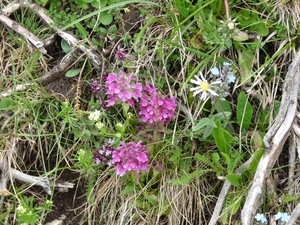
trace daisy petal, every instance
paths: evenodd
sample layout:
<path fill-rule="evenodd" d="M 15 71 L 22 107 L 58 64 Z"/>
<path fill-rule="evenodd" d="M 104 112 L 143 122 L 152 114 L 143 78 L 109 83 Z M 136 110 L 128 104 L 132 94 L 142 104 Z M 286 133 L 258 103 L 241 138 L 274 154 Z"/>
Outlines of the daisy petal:
<path fill-rule="evenodd" d="M 213 95 L 216 96 L 218 96 L 218 94 L 214 91 L 210 89 L 208 89 L 208 92 Z"/>

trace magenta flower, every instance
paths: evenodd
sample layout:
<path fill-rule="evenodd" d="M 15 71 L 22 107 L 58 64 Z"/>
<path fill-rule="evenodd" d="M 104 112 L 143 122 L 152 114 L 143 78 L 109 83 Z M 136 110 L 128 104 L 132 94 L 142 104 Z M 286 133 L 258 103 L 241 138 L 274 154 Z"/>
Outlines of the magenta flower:
<path fill-rule="evenodd" d="M 167 98 L 159 93 L 157 92 L 156 88 L 152 85 L 146 85 L 144 89 L 143 94 L 140 101 L 140 112 L 139 110 L 140 120 L 143 122 L 147 122 L 151 123 L 158 122 L 163 124 L 167 124 L 173 119 L 175 119 L 175 113 L 176 107 L 175 98 Z"/>
<path fill-rule="evenodd" d="M 93 157 L 96 164 L 104 163 L 110 166 L 112 164 L 111 162 L 112 154 L 115 149 L 110 145 L 112 143 L 108 142 L 108 144 L 102 146 L 102 148 L 97 150 L 93 153 Z"/>
<path fill-rule="evenodd" d="M 97 79 L 93 80 L 92 85 L 91 83 L 90 87 L 93 93 L 98 93 L 100 90 L 100 85 L 99 85 L 97 80 L 95 80 Z"/>
<path fill-rule="evenodd" d="M 120 48 L 116 53 L 115 55 L 118 60 L 123 61 L 126 59 L 127 55 L 124 49 L 122 48 Z"/>
<path fill-rule="evenodd" d="M 133 74 L 134 73 L 130 73 L 128 76 L 122 71 L 120 71 L 119 77 L 117 74 L 113 73 L 109 73 L 106 80 L 105 84 L 107 89 L 107 96 L 108 98 L 107 107 L 114 105 L 117 101 L 126 102 L 133 108 L 134 104 L 133 99 L 134 99 L 138 102 L 139 99 L 142 95 L 142 84 L 138 83 L 134 83 L 136 79 Z"/>
<path fill-rule="evenodd" d="M 112 154 L 112 161 L 111 161 L 116 167 L 116 171 L 118 175 L 123 176 L 126 172 L 130 171 L 134 171 L 138 172 L 143 171 L 147 172 L 149 167 L 149 161 L 148 152 L 145 147 L 145 146 L 141 144 L 141 141 L 137 142 L 139 143 L 132 142 L 125 144 L 126 143 L 121 143 L 121 144 Z"/>

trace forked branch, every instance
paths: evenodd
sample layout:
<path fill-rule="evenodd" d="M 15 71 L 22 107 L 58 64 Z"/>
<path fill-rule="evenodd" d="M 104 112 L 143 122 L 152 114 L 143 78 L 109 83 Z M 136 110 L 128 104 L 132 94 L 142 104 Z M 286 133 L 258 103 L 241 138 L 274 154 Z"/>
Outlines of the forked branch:
<path fill-rule="evenodd" d="M 266 150 L 259 163 L 254 177 L 252 185 L 248 193 L 241 215 L 243 225 L 253 225 L 253 219 L 258 207 L 258 201 L 262 194 L 263 185 L 266 177 L 270 174 L 270 169 L 273 167 L 281 152 L 284 144 L 286 140 L 290 134 L 296 114 L 297 108 L 297 100 L 299 88 L 299 84 L 300 72 L 299 68 L 300 66 L 300 52 L 299 50 L 293 62 L 290 66 L 284 82 L 283 93 L 281 103 L 280 111 L 273 124 L 267 133 L 264 138 L 264 142 L 266 147 Z"/>

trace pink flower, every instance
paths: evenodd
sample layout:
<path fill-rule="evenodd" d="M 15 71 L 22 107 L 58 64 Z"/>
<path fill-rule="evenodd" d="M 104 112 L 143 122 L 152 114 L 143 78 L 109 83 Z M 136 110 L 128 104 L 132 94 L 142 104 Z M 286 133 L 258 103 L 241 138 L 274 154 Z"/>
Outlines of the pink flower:
<path fill-rule="evenodd" d="M 90 86 L 93 93 L 98 93 L 100 90 L 101 89 L 99 83 L 98 85 L 98 81 L 96 79 L 94 80 L 93 80 L 92 84 Z"/>
<path fill-rule="evenodd" d="M 118 60 L 123 61 L 125 60 L 127 55 L 124 49 L 122 48 L 120 48 L 115 55 Z"/>
<path fill-rule="evenodd" d="M 111 161 L 116 167 L 116 171 L 118 175 L 123 176 L 126 172 L 130 171 L 134 171 L 138 172 L 143 171 L 147 172 L 149 167 L 149 161 L 148 152 L 145 147 L 145 146 L 141 144 L 141 141 L 137 142 L 139 143 L 132 142 L 125 144 L 126 143 L 121 143 L 121 144 L 112 154 L 112 161 Z"/>
<path fill-rule="evenodd" d="M 111 146 L 112 142 L 108 141 L 108 143 L 107 144 L 102 146 L 102 148 L 97 150 L 93 153 L 93 157 L 96 164 L 104 163 L 110 166 L 112 164 L 111 162 L 112 154 L 115 149 Z"/>
<path fill-rule="evenodd" d="M 109 73 L 106 79 L 105 86 L 106 84 L 108 101 L 106 106 L 108 107 L 114 105 L 117 101 L 126 102 L 133 108 L 134 104 L 133 100 L 134 98 L 137 102 L 142 95 L 142 84 L 133 82 L 136 80 L 132 72 L 128 76 L 122 71 L 120 71 L 119 77 L 117 74 L 113 73 Z"/>
<path fill-rule="evenodd" d="M 139 114 L 140 116 L 140 120 L 143 122 L 147 122 L 151 123 L 158 122 L 163 124 L 167 124 L 173 119 L 175 119 L 175 113 L 176 107 L 175 98 L 167 98 L 159 93 L 157 92 L 156 88 L 152 85 L 146 85 L 143 92 L 140 102 L 140 110 Z"/>

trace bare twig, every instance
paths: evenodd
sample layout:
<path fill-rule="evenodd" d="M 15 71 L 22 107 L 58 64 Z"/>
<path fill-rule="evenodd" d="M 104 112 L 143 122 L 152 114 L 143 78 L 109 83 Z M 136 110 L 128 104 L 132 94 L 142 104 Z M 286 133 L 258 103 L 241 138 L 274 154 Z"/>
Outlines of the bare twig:
<path fill-rule="evenodd" d="M 286 224 L 287 225 L 294 225 L 296 221 L 300 214 L 300 203 L 298 203 L 298 204 L 293 211 L 290 217 L 290 218 Z"/>
<path fill-rule="evenodd" d="M 14 11 L 14 9 L 18 9 L 21 7 L 27 7 L 31 9 L 35 13 L 50 27 L 63 39 L 68 42 L 69 45 L 73 48 L 77 48 L 87 55 L 94 67 L 99 71 L 101 71 L 102 60 L 101 56 L 97 53 L 96 49 L 86 46 L 82 40 L 79 40 L 71 34 L 67 32 L 60 29 L 55 24 L 53 20 L 48 16 L 43 8 L 36 4 L 33 4 L 26 0 L 23 1 L 12 3 L 8 5 L 2 10 L 3 14 L 0 14 L 8 26 L 13 29 L 16 28 L 16 32 L 21 31 L 20 34 L 26 38 L 31 43 L 43 53 L 46 54 L 46 49 L 44 49 L 44 42 L 40 40 L 32 34 L 25 28 L 21 27 L 20 25 L 13 21 L 12 21 L 7 17 L 4 14 L 8 15 Z M 5 19 L 8 18 L 9 20 Z M 0 20 L 1 21 L 1 16 Z"/>
<path fill-rule="evenodd" d="M 52 194 L 51 187 L 53 185 L 53 187 L 59 188 L 62 192 L 67 192 L 68 189 L 74 187 L 74 184 L 69 182 L 56 182 L 53 184 L 51 186 L 51 182 L 49 178 L 45 177 L 41 177 L 29 175 L 15 169 L 11 168 L 9 169 L 10 175 L 11 177 L 20 181 L 31 184 L 33 185 L 42 187 L 45 192 L 50 195 Z"/>
<path fill-rule="evenodd" d="M 223 207 L 223 204 L 225 200 L 227 193 L 228 193 L 231 186 L 231 184 L 227 179 L 224 183 L 220 193 L 216 204 L 214 210 L 213 214 L 209 222 L 209 225 L 215 225 L 218 221 L 221 211 Z M 248 169 L 250 165 L 254 158 L 254 153 L 247 161 L 236 170 L 236 174 L 240 174 Z"/>
<path fill-rule="evenodd" d="M 48 53 L 44 47 L 44 43 L 38 37 L 33 34 L 28 30 L 19 24 L 15 21 L 12 20 L 6 16 L 2 13 L 0 13 L 0 22 L 1 22 L 7 26 L 12 29 L 20 35 L 24 37 L 27 41 L 44 54 Z"/>
<path fill-rule="evenodd" d="M 45 10 L 36 4 L 31 4 L 27 3 L 26 5 L 40 17 L 45 23 L 54 29 L 61 38 L 68 42 L 68 43 L 71 47 L 80 49 L 82 52 L 86 53 L 87 56 L 91 61 L 93 65 L 96 69 L 100 71 L 100 68 L 102 60 L 100 55 L 98 54 L 96 50 L 86 46 L 82 40 L 79 40 L 71 34 L 58 28 L 59 27 L 54 26 L 54 21 L 46 14 Z"/>
<path fill-rule="evenodd" d="M 297 99 L 299 87 L 299 79 L 300 51 L 298 51 L 296 57 L 290 67 L 285 79 L 282 98 L 280 111 L 273 124 L 264 138 L 264 142 L 267 148 L 258 165 L 253 181 L 253 183 L 249 191 L 243 208 L 241 213 L 242 225 L 249 225 L 253 224 L 253 218 L 255 214 L 258 207 L 257 200 L 262 194 L 262 188 L 266 178 L 270 173 L 270 168 L 272 168 L 274 164 L 282 150 L 283 145 L 288 137 L 294 121 L 296 115 L 297 103 Z"/>
<path fill-rule="evenodd" d="M 67 70 L 70 65 L 74 62 L 74 58 L 72 55 L 72 53 L 68 53 L 65 57 L 61 59 L 56 66 L 55 66 L 49 71 L 42 76 L 40 78 L 36 79 L 36 82 L 40 83 L 43 85 L 45 85 L 56 79 L 64 72 Z"/>

